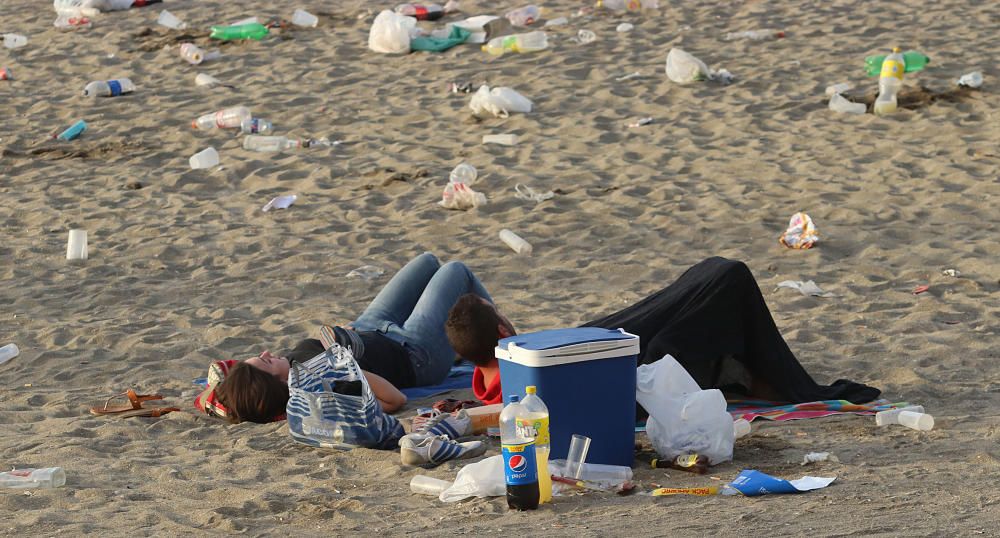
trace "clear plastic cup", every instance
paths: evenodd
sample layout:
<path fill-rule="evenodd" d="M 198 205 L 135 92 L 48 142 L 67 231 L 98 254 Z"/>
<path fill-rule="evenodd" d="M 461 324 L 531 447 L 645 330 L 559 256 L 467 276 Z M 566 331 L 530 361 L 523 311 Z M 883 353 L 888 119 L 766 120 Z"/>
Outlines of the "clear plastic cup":
<path fill-rule="evenodd" d="M 192 169 L 201 169 L 210 168 L 219 164 L 220 160 L 218 152 L 212 147 L 210 147 L 197 153 L 190 157 L 189 162 Z"/>
<path fill-rule="evenodd" d="M 291 21 L 293 25 L 305 27 L 316 27 L 318 23 L 318 18 L 305 10 L 300 9 L 296 9 L 293 14 Z"/>
<path fill-rule="evenodd" d="M 439 496 L 441 492 L 450 487 L 452 483 L 447 481 L 422 475 L 418 475 L 413 477 L 410 483 L 410 488 L 412 493 L 435 496 Z"/>
<path fill-rule="evenodd" d="M 570 478 L 579 479 L 581 475 L 582 467 L 585 462 L 591 441 L 589 437 L 577 434 L 573 434 L 571 439 L 567 457 L 566 471 Z"/>
<path fill-rule="evenodd" d="M 66 260 L 84 260 L 88 259 L 87 231 L 80 229 L 71 229 L 69 233 L 67 245 Z"/>
<path fill-rule="evenodd" d="M 750 422 L 745 419 L 741 418 L 736 420 L 735 420 L 733 424 L 734 428 L 734 438 L 738 439 L 747 435 L 751 433 L 751 426 Z"/>
<path fill-rule="evenodd" d="M 205 51 L 192 43 L 185 43 L 180 46 L 180 55 L 183 59 L 192 64 L 195 65 L 202 63 L 205 58 Z"/>
<path fill-rule="evenodd" d="M 182 30 L 187 28 L 187 24 L 171 13 L 164 9 L 159 15 L 156 23 L 171 29 Z"/>
<path fill-rule="evenodd" d="M 909 411 L 901 411 L 898 417 L 899 424 L 918 431 L 929 431 L 933 429 L 934 425 L 934 420 L 932 416 L 928 414 Z"/>

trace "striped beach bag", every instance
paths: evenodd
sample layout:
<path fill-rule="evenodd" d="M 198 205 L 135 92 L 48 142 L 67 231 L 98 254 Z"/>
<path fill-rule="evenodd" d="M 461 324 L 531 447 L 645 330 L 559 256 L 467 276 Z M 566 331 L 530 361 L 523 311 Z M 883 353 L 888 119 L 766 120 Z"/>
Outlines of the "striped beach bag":
<path fill-rule="evenodd" d="M 310 446 L 349 449 L 360 447 L 383 449 L 394 449 L 405 432 L 401 424 L 392 416 L 384 413 L 350 350 L 338 345 L 334 345 L 321 354 L 302 363 L 294 362 L 289 371 L 289 399 L 286 409 L 289 431 L 294 440 Z"/>

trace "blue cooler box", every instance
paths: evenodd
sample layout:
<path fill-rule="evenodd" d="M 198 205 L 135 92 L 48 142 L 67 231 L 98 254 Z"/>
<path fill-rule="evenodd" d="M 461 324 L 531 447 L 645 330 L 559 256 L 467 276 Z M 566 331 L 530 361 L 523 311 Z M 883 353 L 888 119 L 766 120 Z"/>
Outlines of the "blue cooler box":
<path fill-rule="evenodd" d="M 509 337 L 500 340 L 495 350 L 498 360 L 505 405 L 510 394 L 524 395 L 526 386 L 535 385 L 550 414 L 551 451 L 549 459 L 565 459 L 572 434 L 582 434 L 592 439 L 586 461 L 592 463 L 632 466 L 634 456 L 636 397 L 636 373 L 639 337 L 623 331 L 588 327 L 582 328 L 550 330 Z"/>

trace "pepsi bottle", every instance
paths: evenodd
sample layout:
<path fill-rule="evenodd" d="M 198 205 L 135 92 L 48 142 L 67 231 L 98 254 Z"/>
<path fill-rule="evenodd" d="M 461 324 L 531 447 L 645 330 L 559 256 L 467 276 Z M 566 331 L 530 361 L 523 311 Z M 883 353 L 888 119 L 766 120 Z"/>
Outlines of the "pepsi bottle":
<path fill-rule="evenodd" d="M 532 510 L 537 509 L 539 502 L 538 470 L 535 449 L 535 439 L 529 429 L 518 427 L 519 417 L 522 423 L 527 421 L 530 413 L 520 404 L 518 395 L 511 395 L 500 416 L 501 441 L 506 485 L 506 496 L 509 508 L 517 510 Z"/>

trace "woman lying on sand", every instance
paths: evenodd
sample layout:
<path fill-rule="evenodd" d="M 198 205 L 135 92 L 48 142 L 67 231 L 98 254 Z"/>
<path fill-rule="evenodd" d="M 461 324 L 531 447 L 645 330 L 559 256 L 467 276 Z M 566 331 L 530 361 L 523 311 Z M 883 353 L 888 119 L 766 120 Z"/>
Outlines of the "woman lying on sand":
<path fill-rule="evenodd" d="M 333 327 L 332 336 L 339 345 L 351 349 L 374 394 L 386 412 L 396 411 L 406 403 L 406 397 L 397 389 L 438 384 L 444 380 L 452 366 L 456 355 L 445 335 L 444 326 L 449 310 L 459 297 L 468 293 L 491 302 L 489 294 L 468 267 L 458 262 L 441 263 L 433 254 L 425 253 L 416 257 L 394 275 L 359 317 L 347 327 Z M 196 399 L 195 405 L 207 413 L 223 417 L 234 423 L 246 421 L 264 423 L 283 419 L 288 396 L 287 384 L 290 361 L 305 361 L 323 352 L 324 348 L 319 340 L 307 339 L 281 357 L 264 350 L 260 355 L 242 361 L 232 360 L 213 363 L 209 373 L 209 388 Z"/>

